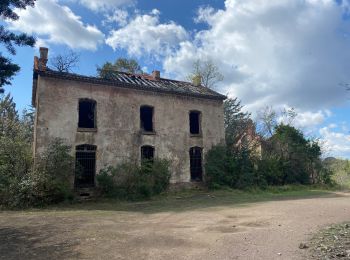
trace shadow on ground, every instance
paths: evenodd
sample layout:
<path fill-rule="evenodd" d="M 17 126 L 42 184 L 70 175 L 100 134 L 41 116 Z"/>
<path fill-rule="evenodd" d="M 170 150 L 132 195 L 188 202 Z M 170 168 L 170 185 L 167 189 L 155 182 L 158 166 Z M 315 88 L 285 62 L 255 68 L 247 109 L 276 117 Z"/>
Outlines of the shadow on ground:
<path fill-rule="evenodd" d="M 52 227 L 52 225 L 48 226 L 43 226 L 32 226 L 18 227 L 10 226 L 0 227 L 0 259 L 27 259 L 60 259 L 75 258 L 79 257 L 79 253 L 73 251 L 73 247 L 79 243 L 68 240 L 58 240 L 53 239 L 59 230 Z"/>
<path fill-rule="evenodd" d="M 310 199 L 317 197 L 322 197 L 335 198 L 345 196 L 342 194 L 325 190 L 297 190 L 278 193 L 268 192 L 259 192 L 227 191 L 217 191 L 211 192 L 205 191 L 187 192 L 162 196 L 151 200 L 138 202 L 128 202 L 111 199 L 100 199 L 96 201 L 87 201 L 79 203 L 68 204 L 64 204 L 54 207 L 48 208 L 48 210 L 66 210 L 71 211 L 80 210 L 87 211 L 91 210 L 112 211 L 120 211 L 135 212 L 147 214 L 166 212 L 183 212 L 185 211 L 206 209 L 214 207 L 240 207 L 249 206 L 249 204 L 254 203 L 270 201 L 287 200 Z"/>

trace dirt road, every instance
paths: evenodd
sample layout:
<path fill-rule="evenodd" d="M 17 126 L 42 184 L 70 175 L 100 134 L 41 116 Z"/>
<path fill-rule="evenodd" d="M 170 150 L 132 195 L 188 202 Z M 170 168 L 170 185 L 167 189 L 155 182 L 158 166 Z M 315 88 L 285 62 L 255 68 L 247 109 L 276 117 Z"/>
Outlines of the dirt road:
<path fill-rule="evenodd" d="M 350 198 L 348 194 L 341 194 L 337 196 L 264 202 L 238 206 L 230 206 L 206 207 L 193 210 L 147 213 L 106 210 L 71 210 L 16 212 L 0 212 L 0 259 L 153 259 L 284 259 L 308 259 L 308 251 L 299 249 L 299 243 L 307 241 L 312 234 L 326 225 L 350 220 Z"/>

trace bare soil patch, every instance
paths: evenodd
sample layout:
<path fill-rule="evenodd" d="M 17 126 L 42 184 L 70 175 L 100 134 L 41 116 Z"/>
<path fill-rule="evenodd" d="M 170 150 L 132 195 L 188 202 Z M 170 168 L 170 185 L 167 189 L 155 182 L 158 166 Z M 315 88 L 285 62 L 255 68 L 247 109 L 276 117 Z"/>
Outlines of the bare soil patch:
<path fill-rule="evenodd" d="M 350 197 L 346 194 L 328 194 L 330 195 L 305 198 L 298 198 L 259 202 L 234 203 L 232 198 L 216 196 L 176 199 L 173 205 L 165 205 L 165 202 L 151 202 L 111 205 L 107 204 L 112 202 L 85 204 L 46 210 L 16 211 L 5 211 L 0 213 L 0 259 L 153 259 L 296 259 L 311 259 L 311 250 L 299 250 L 299 244 L 309 240 L 316 231 L 330 224 L 350 221 Z M 176 208 L 181 202 L 185 207 Z"/>

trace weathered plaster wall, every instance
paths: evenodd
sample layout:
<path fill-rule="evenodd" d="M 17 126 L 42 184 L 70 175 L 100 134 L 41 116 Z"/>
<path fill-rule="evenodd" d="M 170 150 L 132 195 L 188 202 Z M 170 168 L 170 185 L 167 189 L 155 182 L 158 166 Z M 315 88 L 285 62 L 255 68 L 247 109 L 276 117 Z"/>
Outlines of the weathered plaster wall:
<path fill-rule="evenodd" d="M 66 139 L 68 143 L 74 147 L 81 144 L 92 144 L 97 146 L 97 172 L 106 165 L 114 165 L 118 162 L 130 158 L 140 159 L 140 146 L 145 145 L 151 145 L 155 147 L 155 156 L 161 158 L 169 158 L 172 162 L 172 177 L 171 182 L 190 182 L 190 172 L 189 149 L 194 146 L 202 147 L 204 154 L 213 145 L 224 140 L 223 101 L 210 100 L 171 95 L 158 94 L 150 92 L 126 89 L 44 77 L 39 77 L 37 92 L 37 114 L 35 140 L 35 153 L 41 153 L 51 139 L 58 137 Z M 96 99 L 97 105 L 97 132 L 77 132 L 78 120 L 78 101 L 82 98 Z M 150 105 L 154 107 L 154 125 L 155 135 L 143 135 L 140 130 L 140 121 L 139 110 L 141 105 Z M 202 137 L 191 137 L 189 131 L 189 110 L 198 110 L 202 112 Z"/>

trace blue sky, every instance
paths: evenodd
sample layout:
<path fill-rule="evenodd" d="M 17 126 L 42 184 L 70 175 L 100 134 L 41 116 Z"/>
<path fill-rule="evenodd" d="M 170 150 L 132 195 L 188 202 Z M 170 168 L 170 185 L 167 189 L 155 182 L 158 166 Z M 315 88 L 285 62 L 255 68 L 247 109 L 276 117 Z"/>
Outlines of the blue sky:
<path fill-rule="evenodd" d="M 272 106 L 278 110 L 294 107 L 298 114 L 295 124 L 311 136 L 320 138 L 328 155 L 350 158 L 350 111 L 349 104 L 350 92 L 345 91 L 344 84 L 350 83 L 349 63 L 350 59 L 350 37 L 349 1 L 336 0 L 193 0 L 37 0 L 35 8 L 19 11 L 20 21 L 5 24 L 14 31 L 33 34 L 39 39 L 37 48 L 19 48 L 17 55 L 12 58 L 22 67 L 21 72 L 14 78 L 12 86 L 5 87 L 7 92 L 11 92 L 20 109 L 30 105 L 33 56 L 37 54 L 39 46 L 49 46 L 49 56 L 67 52 L 71 49 L 80 53 L 80 64 L 74 72 L 89 75 L 95 75 L 97 66 L 107 61 L 113 61 L 119 57 L 131 57 L 137 59 L 146 73 L 156 69 L 161 70 L 163 76 L 184 79 L 196 59 L 210 59 L 219 67 L 225 78 L 217 87 L 217 91 L 240 98 L 247 109 L 255 115 L 266 106 Z M 6 53 L 4 49 L 0 47 L 0 51 Z"/>

